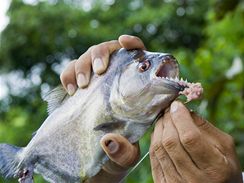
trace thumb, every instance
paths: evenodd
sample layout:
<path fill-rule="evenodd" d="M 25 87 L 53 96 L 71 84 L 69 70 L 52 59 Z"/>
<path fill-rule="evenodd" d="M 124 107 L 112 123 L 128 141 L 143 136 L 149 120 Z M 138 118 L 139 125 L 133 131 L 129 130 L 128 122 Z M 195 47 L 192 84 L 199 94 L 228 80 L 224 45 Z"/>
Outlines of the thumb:
<path fill-rule="evenodd" d="M 138 161 L 140 154 L 139 144 L 131 144 L 126 138 L 121 135 L 109 133 L 102 137 L 100 143 L 103 149 L 109 158 L 118 165 L 119 165 L 124 168 L 127 168 L 132 166 Z"/>

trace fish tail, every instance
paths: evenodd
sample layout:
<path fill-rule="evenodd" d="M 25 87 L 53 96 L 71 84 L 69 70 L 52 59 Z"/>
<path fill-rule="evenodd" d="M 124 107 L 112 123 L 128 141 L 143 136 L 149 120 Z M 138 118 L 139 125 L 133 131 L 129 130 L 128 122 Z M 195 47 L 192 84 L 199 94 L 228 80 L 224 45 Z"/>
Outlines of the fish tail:
<path fill-rule="evenodd" d="M 23 148 L 21 148 L 6 144 L 0 144 L 0 174 L 6 178 L 14 177 L 16 176 L 17 168 L 19 161 L 17 157 L 18 152 L 22 149 Z"/>

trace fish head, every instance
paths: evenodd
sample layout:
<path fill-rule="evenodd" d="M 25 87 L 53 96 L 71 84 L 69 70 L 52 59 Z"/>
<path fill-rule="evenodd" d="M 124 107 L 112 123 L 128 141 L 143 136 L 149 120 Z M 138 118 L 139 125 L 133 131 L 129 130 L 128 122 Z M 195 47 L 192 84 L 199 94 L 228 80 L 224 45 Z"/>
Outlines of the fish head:
<path fill-rule="evenodd" d="M 172 101 L 179 96 L 179 92 L 185 88 L 179 84 L 179 65 L 176 59 L 171 54 L 165 53 L 151 52 L 140 50 L 127 51 L 123 49 L 121 51 L 124 59 L 120 60 L 121 65 L 116 74 L 116 78 L 113 83 L 110 96 L 110 102 L 112 109 L 116 116 L 122 120 L 129 120 L 146 123 L 155 120 L 159 113 L 169 106 Z"/>

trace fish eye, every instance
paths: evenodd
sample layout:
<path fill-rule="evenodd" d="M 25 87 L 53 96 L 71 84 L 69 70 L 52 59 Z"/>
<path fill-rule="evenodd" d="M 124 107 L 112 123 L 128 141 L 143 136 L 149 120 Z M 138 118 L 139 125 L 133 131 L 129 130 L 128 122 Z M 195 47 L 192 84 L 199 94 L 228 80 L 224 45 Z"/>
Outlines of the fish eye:
<path fill-rule="evenodd" d="M 138 70 L 139 68 L 139 72 L 144 72 L 148 70 L 151 65 L 150 61 L 149 60 L 145 60 L 145 61 L 139 63 Z"/>

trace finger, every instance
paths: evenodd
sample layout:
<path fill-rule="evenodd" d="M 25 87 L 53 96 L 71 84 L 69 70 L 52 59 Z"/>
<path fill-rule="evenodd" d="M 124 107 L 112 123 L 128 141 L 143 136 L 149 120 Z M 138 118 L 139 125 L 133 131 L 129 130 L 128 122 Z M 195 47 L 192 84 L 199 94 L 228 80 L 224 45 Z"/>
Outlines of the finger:
<path fill-rule="evenodd" d="M 135 36 L 125 35 L 121 35 L 118 40 L 119 40 L 120 45 L 124 48 L 129 50 L 130 49 L 141 49 L 146 50 L 145 46 L 141 39 Z"/>
<path fill-rule="evenodd" d="M 140 151 L 138 143 L 134 145 L 129 142 L 126 138 L 120 135 L 116 134 L 108 133 L 110 134 L 107 134 L 101 139 L 100 143 L 103 149 L 110 159 L 114 162 L 122 167 L 128 168 L 135 164 L 138 160 L 140 155 Z"/>
<path fill-rule="evenodd" d="M 191 159 L 181 144 L 178 134 L 178 133 L 173 123 L 169 113 L 165 113 L 162 122 L 164 124 L 164 128 L 163 132 L 162 141 L 163 146 L 170 158 L 174 165 L 176 170 L 179 174 L 181 178 L 181 179 L 186 176 L 188 180 L 192 175 L 193 174 L 197 174 L 199 171 L 197 167 L 193 161 Z M 167 171 L 167 174 L 165 171 L 165 175 L 166 179 L 174 176 L 171 171 Z"/>
<path fill-rule="evenodd" d="M 198 127 L 194 123 L 189 111 L 188 110 L 181 102 L 176 101 L 171 104 L 170 111 L 170 113 L 172 120 L 173 123 L 176 128 L 177 132 L 178 132 L 181 143 L 187 152 L 188 152 L 192 159 L 199 168 L 205 168 L 210 166 L 214 166 L 218 164 L 226 163 L 226 158 L 220 152 L 212 142 L 208 140 L 208 137 L 203 135 Z"/>
<path fill-rule="evenodd" d="M 91 49 L 91 55 L 93 71 L 98 74 L 102 74 L 107 68 L 109 61 L 110 54 L 122 47 L 121 46 L 117 40 L 115 40 L 111 41 L 105 42 L 95 46 Z"/>
<path fill-rule="evenodd" d="M 155 153 L 151 153 L 153 154 L 150 154 L 150 160 L 152 172 L 153 182 L 156 183 L 166 183 L 165 177 L 164 176 L 163 171 L 160 164 L 159 163 L 158 159 L 156 157 Z"/>
<path fill-rule="evenodd" d="M 69 64 L 61 74 L 60 77 L 61 82 L 66 91 L 67 91 L 69 95 L 73 95 L 75 92 L 77 88 L 76 85 L 75 68 L 75 66 L 76 60 L 74 60 L 69 63 Z"/>
<path fill-rule="evenodd" d="M 163 135 L 163 121 L 161 117 L 155 126 L 154 134 L 151 142 L 152 148 L 151 150 L 152 154 L 154 153 L 163 171 L 164 179 L 165 177 L 166 182 L 178 182 L 180 181 L 180 177 L 178 172 L 177 172 L 176 168 L 173 163 L 170 157 L 166 151 L 162 143 Z"/>
<path fill-rule="evenodd" d="M 156 157 L 155 153 L 153 151 L 149 153 L 150 157 L 150 160 L 152 175 L 154 182 L 155 183 L 166 183 L 166 181 L 164 177 L 163 171 L 159 162 L 157 158 Z"/>
<path fill-rule="evenodd" d="M 90 47 L 86 52 L 82 54 L 76 62 L 75 65 L 75 73 L 78 87 L 81 88 L 85 88 L 89 83 L 91 72 L 91 51 L 92 47 Z"/>
<path fill-rule="evenodd" d="M 159 147 L 156 146 L 160 145 L 159 146 L 161 145 L 160 140 L 157 139 L 160 138 L 161 138 L 161 134 L 162 134 L 160 130 L 161 127 L 164 128 L 160 125 L 158 125 L 158 121 L 155 126 L 155 128 L 156 130 L 156 125 L 157 126 L 159 133 L 156 131 L 156 133 L 154 129 L 154 131 L 151 136 L 151 142 L 149 151 L 151 167 L 153 179 L 155 183 L 166 183 L 166 181 L 164 175 L 163 170 L 160 163 L 159 162 L 154 151 Z"/>

